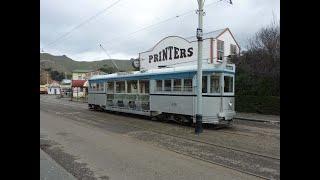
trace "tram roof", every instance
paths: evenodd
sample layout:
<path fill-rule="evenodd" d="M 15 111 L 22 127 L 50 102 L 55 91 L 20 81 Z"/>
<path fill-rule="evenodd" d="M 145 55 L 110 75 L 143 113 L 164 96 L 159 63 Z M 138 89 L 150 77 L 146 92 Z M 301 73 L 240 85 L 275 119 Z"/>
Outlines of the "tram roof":
<path fill-rule="evenodd" d="M 178 78 L 181 77 L 186 76 L 190 76 L 195 74 L 197 70 L 197 66 L 195 65 L 191 65 L 193 66 L 186 66 L 170 68 L 165 68 L 155 69 L 143 71 L 134 71 L 130 72 L 116 73 L 104 75 L 95 75 L 90 78 L 89 81 L 101 80 L 114 79 L 129 79 L 127 78 L 135 79 L 150 78 L 150 76 L 152 76 L 156 78 L 154 79 L 159 79 L 167 77 L 171 75 Z M 211 64 L 203 64 L 203 65 L 202 69 L 204 73 L 207 72 L 222 72 L 234 74 L 234 68 L 231 70 L 221 67 L 216 67 Z"/>

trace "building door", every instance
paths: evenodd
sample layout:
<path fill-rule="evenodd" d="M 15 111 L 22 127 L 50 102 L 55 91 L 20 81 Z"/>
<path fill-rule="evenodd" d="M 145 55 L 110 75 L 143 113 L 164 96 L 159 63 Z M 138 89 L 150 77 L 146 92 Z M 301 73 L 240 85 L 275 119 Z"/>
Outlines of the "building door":
<path fill-rule="evenodd" d="M 55 87 L 54 89 L 54 93 L 56 96 L 57 93 Z"/>

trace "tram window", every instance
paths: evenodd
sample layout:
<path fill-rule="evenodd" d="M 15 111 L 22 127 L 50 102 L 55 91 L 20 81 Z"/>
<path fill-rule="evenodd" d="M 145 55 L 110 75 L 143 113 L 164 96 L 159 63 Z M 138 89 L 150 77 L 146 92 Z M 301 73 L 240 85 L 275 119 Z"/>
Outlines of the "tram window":
<path fill-rule="evenodd" d="M 117 82 L 116 83 L 116 93 L 125 93 L 125 81 L 119 81 Z"/>
<path fill-rule="evenodd" d="M 184 79 L 184 83 L 183 90 L 184 91 L 192 92 L 192 79 Z"/>
<path fill-rule="evenodd" d="M 107 89 L 108 93 L 114 93 L 114 82 L 108 82 L 107 85 Z"/>
<path fill-rule="evenodd" d="M 98 88 L 100 88 L 100 84 L 98 82 L 97 85 L 96 91 L 97 91 L 101 90 Z"/>
<path fill-rule="evenodd" d="M 104 91 L 104 83 L 101 83 L 100 86 L 100 90 L 103 91 Z"/>
<path fill-rule="evenodd" d="M 176 91 L 181 91 L 181 79 L 174 79 L 173 82 L 174 80 L 173 90 Z"/>
<path fill-rule="evenodd" d="M 171 79 L 169 80 L 164 80 L 164 91 L 171 91 Z"/>
<path fill-rule="evenodd" d="M 157 80 L 156 83 L 156 91 L 162 91 L 162 80 Z"/>
<path fill-rule="evenodd" d="M 127 89 L 128 93 L 137 93 L 138 89 L 137 88 L 137 80 L 131 80 L 127 81 Z"/>
<path fill-rule="evenodd" d="M 207 93 L 207 76 L 203 76 L 202 79 L 202 93 Z"/>
<path fill-rule="evenodd" d="M 139 93 L 146 94 L 150 93 L 149 92 L 149 81 L 147 80 L 140 80 L 139 83 L 140 88 Z"/>
<path fill-rule="evenodd" d="M 229 76 L 224 76 L 224 92 L 233 92 L 233 77 Z"/>
<path fill-rule="evenodd" d="M 216 75 L 212 75 L 211 78 L 211 82 L 209 83 L 211 83 L 210 87 L 211 85 L 211 91 L 209 92 L 214 93 L 220 93 L 220 82 L 219 84 L 220 80 L 220 76 Z"/>

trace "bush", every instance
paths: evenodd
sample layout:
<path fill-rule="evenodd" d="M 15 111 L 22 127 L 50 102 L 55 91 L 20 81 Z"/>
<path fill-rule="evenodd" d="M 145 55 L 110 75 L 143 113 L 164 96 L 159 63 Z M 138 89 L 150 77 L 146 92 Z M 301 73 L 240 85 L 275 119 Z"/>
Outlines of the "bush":
<path fill-rule="evenodd" d="M 276 96 L 236 96 L 235 99 L 235 110 L 238 112 L 245 112 L 258 113 L 265 114 L 280 115 L 280 97 Z"/>

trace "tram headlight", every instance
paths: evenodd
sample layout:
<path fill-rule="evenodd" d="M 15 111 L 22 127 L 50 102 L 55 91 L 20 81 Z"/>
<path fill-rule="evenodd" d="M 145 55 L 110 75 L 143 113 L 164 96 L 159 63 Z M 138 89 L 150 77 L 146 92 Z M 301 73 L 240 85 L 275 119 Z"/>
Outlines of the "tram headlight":
<path fill-rule="evenodd" d="M 228 104 L 230 109 L 232 109 L 233 105 L 233 103 L 231 99 Z"/>

